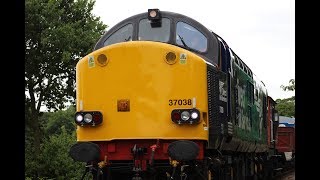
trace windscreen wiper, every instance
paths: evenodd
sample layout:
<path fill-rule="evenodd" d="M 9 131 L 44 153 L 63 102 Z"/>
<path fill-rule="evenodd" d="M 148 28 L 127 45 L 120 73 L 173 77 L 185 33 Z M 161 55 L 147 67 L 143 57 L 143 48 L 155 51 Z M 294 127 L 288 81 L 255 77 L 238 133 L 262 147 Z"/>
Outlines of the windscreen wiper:
<path fill-rule="evenodd" d="M 179 37 L 181 42 L 182 42 L 183 46 L 189 49 L 190 49 L 184 41 L 182 37 L 178 34 Z"/>
<path fill-rule="evenodd" d="M 131 38 L 131 36 L 130 36 L 126 39 L 125 40 L 125 41 L 129 41 Z"/>
<path fill-rule="evenodd" d="M 191 48 L 187 46 L 182 37 L 178 34 L 179 37 L 183 45 L 186 49 L 191 50 Z"/>

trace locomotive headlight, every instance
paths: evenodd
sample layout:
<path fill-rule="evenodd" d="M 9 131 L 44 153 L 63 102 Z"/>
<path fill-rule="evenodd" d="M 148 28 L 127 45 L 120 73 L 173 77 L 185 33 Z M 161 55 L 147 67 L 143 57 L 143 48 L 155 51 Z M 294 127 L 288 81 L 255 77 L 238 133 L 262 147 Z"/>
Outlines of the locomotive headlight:
<path fill-rule="evenodd" d="M 185 121 L 189 120 L 190 116 L 190 113 L 187 111 L 183 111 L 181 114 L 181 118 L 184 122 Z"/>
<path fill-rule="evenodd" d="M 80 123 L 83 119 L 83 116 L 80 114 L 79 113 L 76 117 L 76 121 Z"/>
<path fill-rule="evenodd" d="M 157 15 L 157 12 L 155 10 L 151 10 L 149 13 L 149 16 L 153 18 Z"/>
<path fill-rule="evenodd" d="M 92 120 L 92 115 L 88 113 L 84 116 L 84 120 L 86 123 L 90 123 Z"/>
<path fill-rule="evenodd" d="M 161 18 L 161 15 L 159 9 L 148 9 L 148 19 L 152 21 L 157 21 L 158 19 L 158 22 Z"/>
<path fill-rule="evenodd" d="M 197 119 L 199 115 L 198 114 L 197 112 L 192 112 L 191 115 L 192 120 L 193 119 Z"/>

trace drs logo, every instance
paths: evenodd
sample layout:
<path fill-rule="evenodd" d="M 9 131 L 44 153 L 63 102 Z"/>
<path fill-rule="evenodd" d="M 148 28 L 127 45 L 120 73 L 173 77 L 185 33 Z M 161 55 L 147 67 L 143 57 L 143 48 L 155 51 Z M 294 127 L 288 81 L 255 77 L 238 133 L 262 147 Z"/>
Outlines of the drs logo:
<path fill-rule="evenodd" d="M 192 105 L 192 100 L 190 99 L 170 99 L 169 102 L 169 106 L 184 105 Z"/>

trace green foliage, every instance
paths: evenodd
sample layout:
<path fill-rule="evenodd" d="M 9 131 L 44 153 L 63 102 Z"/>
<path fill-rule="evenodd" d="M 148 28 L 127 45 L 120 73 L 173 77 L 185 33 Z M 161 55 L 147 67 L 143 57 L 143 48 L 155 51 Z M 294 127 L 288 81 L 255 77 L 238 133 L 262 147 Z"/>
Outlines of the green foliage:
<path fill-rule="evenodd" d="M 65 179 L 80 179 L 81 176 L 84 170 L 84 163 L 75 162 L 69 155 L 70 148 L 76 141 L 75 131 L 71 134 L 67 133 L 67 131 L 63 125 L 60 130 L 62 134 L 54 135 L 50 136 L 48 140 L 44 141 L 41 147 L 41 155 L 39 159 L 39 168 L 41 171 L 41 177 L 44 177 L 64 180 Z"/>
<path fill-rule="evenodd" d="M 25 176 L 31 179 L 56 179 L 80 179 L 84 171 L 84 163 L 75 162 L 69 155 L 70 147 L 76 143 L 75 127 L 74 119 L 75 107 L 71 106 L 66 110 L 60 110 L 62 111 L 44 113 L 39 120 L 41 125 L 41 129 L 43 133 L 42 138 L 40 152 L 39 156 L 34 156 L 35 148 L 32 144 L 30 139 L 33 136 L 26 136 L 25 141 Z"/>
<path fill-rule="evenodd" d="M 278 99 L 276 101 L 276 109 L 278 112 L 280 116 L 295 117 L 295 96 L 290 97 L 292 98 Z M 280 87 L 285 91 L 295 91 L 295 79 L 291 79 L 288 86 L 281 85 Z"/>
<path fill-rule="evenodd" d="M 40 106 L 45 105 L 50 109 L 57 110 L 65 107 L 65 102 L 71 101 L 73 103 L 75 95 L 75 67 L 79 59 L 91 52 L 96 42 L 104 32 L 106 26 L 101 22 L 99 17 L 95 17 L 91 12 L 96 1 L 88 0 L 26 0 L 25 5 L 25 82 L 25 89 L 29 96 L 26 96 L 26 106 L 39 110 Z"/>
<path fill-rule="evenodd" d="M 46 113 L 46 116 L 43 117 L 42 120 L 44 124 L 44 133 L 46 137 L 50 136 L 54 134 L 60 134 L 61 132 L 61 127 L 65 127 L 66 132 L 69 134 L 70 134 L 75 131 L 76 126 L 74 122 L 75 107 L 71 106 L 66 110 L 61 110 L 54 113 Z"/>
<path fill-rule="evenodd" d="M 25 144 L 25 177 L 29 177 L 29 178 L 38 176 L 37 175 L 37 170 L 39 169 L 38 165 L 39 160 L 39 156 L 35 156 L 33 155 L 35 151 L 34 148 L 28 140 Z"/>
<path fill-rule="evenodd" d="M 295 79 L 290 79 L 289 84 L 288 86 L 281 85 L 281 88 L 285 91 L 295 91 Z"/>
<path fill-rule="evenodd" d="M 281 99 L 277 99 L 276 101 L 277 105 L 276 103 L 276 109 L 278 112 L 280 116 L 295 117 L 295 97 L 290 97 L 292 98 Z"/>

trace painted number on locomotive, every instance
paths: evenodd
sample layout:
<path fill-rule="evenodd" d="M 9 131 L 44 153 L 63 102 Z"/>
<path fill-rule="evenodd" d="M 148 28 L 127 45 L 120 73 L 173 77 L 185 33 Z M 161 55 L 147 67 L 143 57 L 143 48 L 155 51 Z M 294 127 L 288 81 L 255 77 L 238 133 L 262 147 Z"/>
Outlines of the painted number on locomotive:
<path fill-rule="evenodd" d="M 169 102 L 169 106 L 184 105 L 192 105 L 192 100 L 190 99 L 170 99 Z"/>

